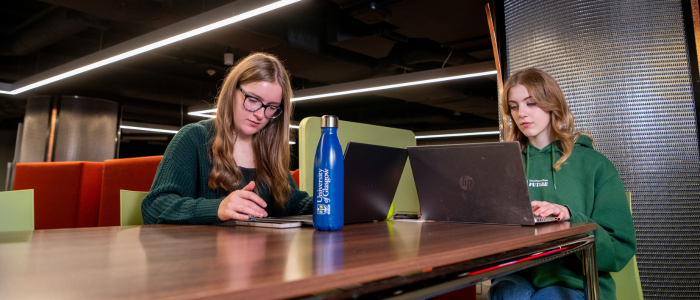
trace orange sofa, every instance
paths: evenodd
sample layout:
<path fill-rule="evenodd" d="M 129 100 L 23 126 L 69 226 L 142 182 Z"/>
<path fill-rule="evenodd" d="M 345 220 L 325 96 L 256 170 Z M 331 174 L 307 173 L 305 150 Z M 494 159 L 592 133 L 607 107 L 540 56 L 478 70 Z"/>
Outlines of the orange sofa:
<path fill-rule="evenodd" d="M 99 226 L 120 226 L 120 189 L 136 191 L 149 191 L 151 187 L 159 164 L 163 156 L 152 156 L 150 157 L 144 157 L 120 159 L 106 160 L 104 168 L 104 177 L 102 187 L 101 202 L 99 210 Z M 298 186 L 299 178 L 299 170 L 291 171 L 292 175 Z"/>
<path fill-rule="evenodd" d="M 17 164 L 13 190 L 30 189 L 35 189 L 35 229 L 44 229 L 107 226 L 120 226 L 120 190 L 149 191 L 151 187 L 159 164 L 163 156 L 143 157 L 107 160 L 103 163 L 99 162 L 57 162 L 23 163 Z M 299 170 L 290 171 L 298 186 L 299 180 Z"/>
<path fill-rule="evenodd" d="M 35 229 L 45 229 L 87 227 L 95 227 L 98 223 L 98 215 L 102 177 L 103 163 L 99 162 L 88 162 L 74 161 L 76 162 L 18 163 L 16 167 L 13 190 L 34 189 Z"/>
<path fill-rule="evenodd" d="M 297 170 L 291 171 L 290 172 L 294 180 L 298 187 L 299 185 L 299 179 L 300 173 L 298 168 Z"/>

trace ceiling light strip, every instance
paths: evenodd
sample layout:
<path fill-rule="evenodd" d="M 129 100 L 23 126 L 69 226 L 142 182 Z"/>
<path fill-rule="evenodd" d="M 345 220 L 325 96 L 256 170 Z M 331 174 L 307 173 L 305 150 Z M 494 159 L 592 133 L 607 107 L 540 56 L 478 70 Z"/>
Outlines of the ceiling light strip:
<path fill-rule="evenodd" d="M 388 85 L 366 88 L 343 91 L 309 96 L 292 98 L 291 101 L 299 101 L 336 96 L 359 93 L 381 90 L 418 85 L 438 82 L 462 79 L 476 77 L 491 75 L 496 75 L 496 70 L 490 71 L 466 74 L 461 75 L 437 78 Z M 211 115 L 211 113 L 216 113 L 216 109 L 208 109 L 204 110 L 191 112 L 187 113 L 190 115 L 211 118 L 215 118 L 215 115 Z"/>
<path fill-rule="evenodd" d="M 241 21 L 266 12 L 297 2 L 302 0 L 282 0 L 241 14 L 230 18 L 226 19 L 183 33 L 151 44 L 120 54 L 88 65 L 45 79 L 11 91 L 0 91 L 1 94 L 9 94 L 14 95 L 69 77 L 121 60 L 173 43 L 185 39 L 234 23 Z"/>
<path fill-rule="evenodd" d="M 156 132 L 167 133 L 175 134 L 179 132 L 176 130 L 170 130 L 153 128 L 141 127 L 133 126 L 121 125 L 120 128 L 123 129 L 135 130 L 146 131 Z M 296 125 L 290 125 L 289 127 L 292 129 L 297 129 L 300 127 Z"/>
<path fill-rule="evenodd" d="M 389 89 L 410 86 L 432 83 L 446 81 L 477 77 L 497 74 L 495 70 L 493 71 L 482 72 L 446 77 L 436 78 L 424 80 L 401 83 L 374 87 L 350 90 L 324 94 L 314 95 L 303 97 L 292 98 L 291 101 L 300 101 L 321 98 L 329 97 L 352 94 Z"/>
<path fill-rule="evenodd" d="M 475 132 L 465 133 L 443 134 L 429 135 L 417 136 L 414 138 L 418 139 L 436 138 L 457 137 L 468 136 L 489 135 L 496 135 L 500 133 L 499 131 L 486 131 L 484 132 Z"/>
<path fill-rule="evenodd" d="M 435 138 L 456 137 L 467 136 L 490 135 L 495 135 L 499 134 L 499 131 L 488 131 L 484 132 L 459 133 L 451 134 L 444 134 L 432 135 L 416 136 L 415 139 Z M 164 133 L 176 134 L 179 132 L 176 130 L 169 130 L 153 128 L 142 127 L 122 125 L 119 128 L 124 129 L 144 131 Z M 293 129 L 297 129 L 300 127 L 296 125 L 290 125 L 289 127 Z M 295 144 L 295 142 L 290 142 L 290 144 Z"/>
<path fill-rule="evenodd" d="M 188 112 L 188 115 L 210 118 L 216 118 L 216 115 L 212 115 L 208 113 L 216 112 L 216 109 L 213 109 L 213 111 L 209 110 L 202 111 Z"/>
<path fill-rule="evenodd" d="M 209 110 L 205 110 L 190 112 L 188 112 L 188 115 L 191 115 L 203 117 L 215 118 L 216 116 L 217 115 L 212 115 L 212 113 L 216 113 L 217 110 L 215 109 L 207 109 Z"/>
<path fill-rule="evenodd" d="M 156 132 L 165 133 L 175 134 L 179 132 L 176 130 L 170 130 L 153 128 L 139 127 L 133 126 L 121 125 L 120 128 L 123 129 L 135 130 L 144 131 Z"/>
<path fill-rule="evenodd" d="M 193 112 L 189 112 L 188 115 L 210 118 L 216 118 L 216 115 L 212 115 L 207 113 L 212 113 L 216 112 L 216 109 L 211 109 L 209 110 L 199 111 Z M 288 126 L 292 129 L 299 129 L 299 126 L 297 125 L 290 125 Z"/>

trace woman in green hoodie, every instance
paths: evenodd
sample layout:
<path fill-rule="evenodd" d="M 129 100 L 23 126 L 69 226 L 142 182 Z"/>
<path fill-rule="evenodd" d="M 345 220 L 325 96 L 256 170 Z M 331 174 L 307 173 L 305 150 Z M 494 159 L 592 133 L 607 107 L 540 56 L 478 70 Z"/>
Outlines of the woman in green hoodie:
<path fill-rule="evenodd" d="M 621 179 L 613 164 L 603 155 L 596 151 L 591 137 L 574 129 L 574 118 L 567 105 L 563 91 L 552 76 L 541 70 L 531 68 L 516 72 L 506 82 L 502 95 L 503 110 L 508 112 L 514 125 L 507 140 L 520 142 L 534 215 L 543 216 L 555 215 L 560 221 L 579 222 L 595 222 L 598 226 L 593 233 L 595 237 L 601 299 L 615 299 L 615 284 L 609 273 L 622 270 L 636 252 L 635 230 Z M 583 299 L 583 278 L 580 254 L 568 256 L 494 280 L 488 294 L 490 300 L 505 299 Z"/>

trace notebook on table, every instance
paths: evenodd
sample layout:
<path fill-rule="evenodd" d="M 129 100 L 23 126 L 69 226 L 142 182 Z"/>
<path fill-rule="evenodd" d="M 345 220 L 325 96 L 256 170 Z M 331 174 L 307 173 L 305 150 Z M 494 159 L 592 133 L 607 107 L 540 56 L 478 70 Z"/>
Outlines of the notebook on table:
<path fill-rule="evenodd" d="M 533 215 L 519 142 L 498 142 L 490 143 L 407 147 L 417 189 L 422 216 L 425 220 L 490 224 L 534 225 L 536 223 L 557 221 L 555 217 L 540 218 Z"/>
<path fill-rule="evenodd" d="M 386 219 L 389 211 L 408 157 L 408 153 L 406 149 L 350 142 L 346 146 L 344 157 L 344 224 L 360 223 Z M 259 218 L 249 221 L 234 221 L 239 225 L 274 227 L 277 226 L 269 224 L 297 223 L 304 225 L 313 226 L 313 215 L 300 215 L 275 218 Z M 283 228 L 280 224 L 277 228 Z"/>

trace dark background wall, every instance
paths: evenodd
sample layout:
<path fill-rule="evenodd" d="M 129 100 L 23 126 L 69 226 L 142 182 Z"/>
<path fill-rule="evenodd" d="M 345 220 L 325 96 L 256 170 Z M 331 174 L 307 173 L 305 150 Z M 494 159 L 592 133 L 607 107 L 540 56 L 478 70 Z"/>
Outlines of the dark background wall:
<path fill-rule="evenodd" d="M 698 260 L 700 236 L 700 177 L 696 115 L 682 1 L 535 1 L 505 0 L 504 5 L 508 73 L 527 67 L 538 67 L 552 74 L 563 88 L 576 119 L 577 129 L 589 130 L 595 139 L 596 149 L 608 157 L 620 172 L 626 189 L 632 192 L 633 215 L 637 232 L 638 250 L 637 255 L 645 299 L 700 299 L 700 264 Z"/>
<path fill-rule="evenodd" d="M 7 170 L 7 163 L 13 161 L 14 157 L 14 151 L 16 140 L 17 131 L 16 130 L 0 128 L 0 191 L 4 191 L 5 189 Z"/>

